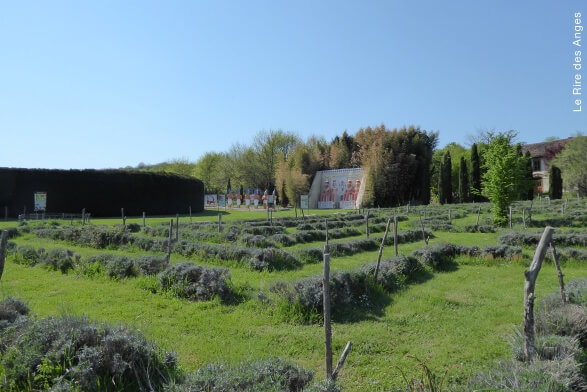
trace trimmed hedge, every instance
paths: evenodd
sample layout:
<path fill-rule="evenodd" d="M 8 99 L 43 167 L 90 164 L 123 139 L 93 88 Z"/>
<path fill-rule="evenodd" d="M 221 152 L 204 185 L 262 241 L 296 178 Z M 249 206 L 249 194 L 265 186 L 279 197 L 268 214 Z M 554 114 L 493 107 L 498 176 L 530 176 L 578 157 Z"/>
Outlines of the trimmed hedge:
<path fill-rule="evenodd" d="M 567 246 L 587 246 L 587 233 L 583 231 L 563 231 L 559 232 L 554 232 L 553 239 L 555 244 Z M 499 237 L 499 242 L 503 244 L 516 245 L 537 245 L 543 233 L 528 233 L 510 232 Z"/>
<path fill-rule="evenodd" d="M 145 172 L 126 170 L 65 170 L 0 168 L 0 207 L 8 206 L 9 217 L 14 217 L 23 212 L 23 205 L 28 212 L 34 212 L 33 193 L 41 191 L 47 192 L 47 212 L 81 212 L 83 208 L 94 216 L 119 216 L 120 208 L 124 207 L 127 216 L 139 216 L 144 210 L 150 215 L 162 215 L 188 211 L 190 205 L 193 212 L 204 211 L 204 187 L 201 181 L 194 178 L 164 173 Z"/>

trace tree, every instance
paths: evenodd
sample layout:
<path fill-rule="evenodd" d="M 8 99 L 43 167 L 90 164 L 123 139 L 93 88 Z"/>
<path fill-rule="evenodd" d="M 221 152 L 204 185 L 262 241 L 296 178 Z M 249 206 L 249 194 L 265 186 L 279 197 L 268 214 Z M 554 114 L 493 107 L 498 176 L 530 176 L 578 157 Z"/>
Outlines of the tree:
<path fill-rule="evenodd" d="M 459 180 L 459 198 L 460 202 L 468 202 L 469 200 L 470 189 L 469 184 L 468 171 L 466 161 L 464 157 L 461 157 L 460 163 Z"/>
<path fill-rule="evenodd" d="M 587 159 L 585 158 L 587 154 L 587 137 L 579 133 L 572 140 L 568 142 L 552 163 L 561 169 L 562 178 L 567 188 L 576 188 L 580 196 L 584 196 L 587 195 Z"/>
<path fill-rule="evenodd" d="M 448 204 L 452 203 L 452 166 L 450 152 L 446 152 L 444 156 L 443 161 L 440 167 L 440 171 L 439 200 L 441 204 Z"/>
<path fill-rule="evenodd" d="M 472 145 L 471 152 L 471 165 L 470 182 L 471 192 L 473 195 L 473 201 L 478 202 L 482 201 L 482 189 L 481 172 L 481 168 L 480 157 L 479 157 L 477 144 L 476 143 Z"/>
<path fill-rule="evenodd" d="M 485 194 L 493 204 L 494 223 L 498 225 L 505 225 L 508 220 L 508 209 L 512 202 L 518 198 L 520 194 L 520 190 L 525 186 L 531 186 L 527 181 L 525 173 L 526 171 L 526 160 L 518 154 L 515 147 L 511 143 L 516 134 L 513 130 L 508 132 L 489 133 L 490 141 L 484 156 L 485 160 L 484 166 L 486 170 L 482 178 L 482 182 L 483 190 Z"/>
<path fill-rule="evenodd" d="M 533 175 L 532 160 L 531 155 L 529 151 L 526 151 L 525 157 L 526 159 L 526 178 L 532 185 L 528 190 L 525 197 L 526 200 L 533 200 L 534 194 L 534 180 Z"/>
<path fill-rule="evenodd" d="M 563 185 L 561 171 L 557 166 L 551 164 L 549 171 L 549 195 L 550 199 L 561 199 L 562 197 Z"/>

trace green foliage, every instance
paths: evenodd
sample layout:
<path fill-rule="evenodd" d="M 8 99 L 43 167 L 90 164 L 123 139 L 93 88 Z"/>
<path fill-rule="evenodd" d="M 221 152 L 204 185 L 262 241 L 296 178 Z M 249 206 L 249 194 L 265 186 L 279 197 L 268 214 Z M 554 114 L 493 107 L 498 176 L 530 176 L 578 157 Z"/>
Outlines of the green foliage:
<path fill-rule="evenodd" d="M 550 199 L 562 199 L 563 186 L 561 172 L 559 168 L 552 164 L 549 170 L 549 195 Z"/>
<path fill-rule="evenodd" d="M 485 163 L 484 167 L 486 170 L 483 176 L 483 191 L 493 204 L 494 222 L 498 225 L 506 225 L 508 218 L 508 209 L 512 202 L 516 200 L 521 193 L 526 193 L 530 185 L 526 178 L 526 161 L 525 157 L 520 157 L 516 150 L 512 145 L 512 140 L 515 136 L 514 131 L 503 133 L 489 133 L 490 138 L 490 142 L 484 156 L 485 158 Z"/>
<path fill-rule="evenodd" d="M 189 262 L 183 262 L 172 266 L 168 268 L 159 275 L 160 284 L 162 289 L 171 291 L 176 296 L 193 300 L 208 300 L 216 296 L 224 300 L 228 299 L 231 291 L 228 282 L 230 278 L 230 272 L 226 269 L 214 268 L 199 266 Z"/>
<path fill-rule="evenodd" d="M 470 180 L 471 192 L 473 196 L 473 201 L 478 202 L 483 201 L 482 192 L 481 169 L 481 163 L 477 145 L 476 143 L 472 145 L 471 152 L 471 163 Z"/>
<path fill-rule="evenodd" d="M 566 186 L 572 189 L 576 187 L 581 197 L 587 195 L 587 159 L 584 158 L 587 156 L 587 137 L 579 133 L 570 141 L 566 145 L 562 152 L 559 153 L 553 162 L 556 166 L 560 168 L 562 173 L 562 177 Z"/>
<path fill-rule="evenodd" d="M 470 195 L 469 176 L 466 161 L 464 157 L 461 157 L 460 163 L 459 174 L 459 185 L 458 190 L 459 196 L 459 200 L 461 203 L 470 202 Z"/>
<path fill-rule="evenodd" d="M 446 152 L 443 158 L 443 162 L 440 166 L 440 175 L 439 196 L 439 200 L 441 204 L 448 204 L 452 203 L 453 196 L 452 193 L 452 166 L 450 153 Z"/>

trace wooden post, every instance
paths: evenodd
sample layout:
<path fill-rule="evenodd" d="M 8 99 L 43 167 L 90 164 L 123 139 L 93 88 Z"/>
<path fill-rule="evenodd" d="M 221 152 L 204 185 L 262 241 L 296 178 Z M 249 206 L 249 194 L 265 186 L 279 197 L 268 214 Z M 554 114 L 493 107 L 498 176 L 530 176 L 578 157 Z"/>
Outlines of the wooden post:
<path fill-rule="evenodd" d="M 4 209 L 4 220 L 8 220 L 8 206 L 5 206 Z"/>
<path fill-rule="evenodd" d="M 2 276 L 4 268 L 7 246 L 8 236 L 8 232 L 7 230 L 3 230 L 0 237 L 0 281 Z"/>
<path fill-rule="evenodd" d="M 526 229 L 526 225 L 525 212 L 525 208 L 523 208 L 522 211 L 523 227 L 525 229 Z"/>
<path fill-rule="evenodd" d="M 295 215 L 296 221 L 298 217 L 297 210 L 297 206 L 294 202 L 294 207 Z"/>
<path fill-rule="evenodd" d="M 173 224 L 173 219 L 170 220 L 169 229 L 168 243 L 167 256 L 167 263 L 169 263 L 171 254 L 172 246 L 172 242 Z"/>
<path fill-rule="evenodd" d="M 190 223 L 192 223 L 192 209 L 190 204 L 189 209 L 189 215 Z"/>
<path fill-rule="evenodd" d="M 529 220 L 530 225 L 532 222 L 532 214 L 533 204 L 533 200 L 531 200 L 529 212 L 528 216 Z"/>
<path fill-rule="evenodd" d="M 450 224 L 452 224 L 452 213 L 451 209 L 449 209 L 448 214 L 449 225 Z"/>
<path fill-rule="evenodd" d="M 273 226 L 272 215 L 273 210 L 271 210 L 270 213 L 270 225 Z"/>
<path fill-rule="evenodd" d="M 325 348 L 326 380 L 332 380 L 332 345 L 331 340 L 332 336 L 331 329 L 330 288 L 329 284 L 330 262 L 329 246 L 326 242 L 324 249 L 324 254 L 323 259 L 324 263 L 323 268 L 323 307 L 325 342 Z"/>
<path fill-rule="evenodd" d="M 563 203 L 561 206 L 561 215 L 564 215 L 565 210 L 565 206 Z"/>
<path fill-rule="evenodd" d="M 398 224 L 397 215 L 394 215 L 394 240 L 395 256 L 398 256 Z"/>
<path fill-rule="evenodd" d="M 376 282 L 377 278 L 380 265 L 380 261 L 382 256 L 382 254 L 386 239 L 388 234 L 391 221 L 391 218 L 388 218 L 386 225 L 385 233 L 382 239 L 381 245 L 380 246 L 378 255 L 377 262 L 374 274 L 374 279 Z"/>
<path fill-rule="evenodd" d="M 176 214 L 176 241 L 179 241 L 179 214 Z"/>
<path fill-rule="evenodd" d="M 511 230 L 513 226 L 512 221 L 512 208 L 510 205 L 509 210 L 509 226 Z"/>
<path fill-rule="evenodd" d="M 561 269 L 559 261 L 559 256 L 557 253 L 554 240 L 551 240 L 550 244 L 552 252 L 553 258 L 557 271 L 561 293 L 562 301 L 564 306 L 566 304 L 567 300 L 566 292 L 564 282 L 564 276 Z"/>
<path fill-rule="evenodd" d="M 221 233 L 222 229 L 222 213 L 219 213 L 218 216 L 218 233 Z"/>
<path fill-rule="evenodd" d="M 425 234 L 425 231 L 422 219 L 422 215 L 420 213 L 419 217 L 420 219 L 422 234 L 424 242 L 425 240 L 426 246 L 428 246 L 428 239 Z"/>
<path fill-rule="evenodd" d="M 147 228 L 146 227 L 146 213 L 144 210 L 142 213 L 143 229 Z"/>
<path fill-rule="evenodd" d="M 305 222 L 305 216 L 303 207 L 302 209 L 301 207 L 302 218 Z"/>
<path fill-rule="evenodd" d="M 85 208 L 83 208 L 82 211 L 82 218 L 81 223 L 83 228 L 85 221 Z"/>
<path fill-rule="evenodd" d="M 124 227 L 126 226 L 125 221 L 125 219 L 124 208 L 121 208 L 121 215 L 123 226 Z"/>
<path fill-rule="evenodd" d="M 544 231 L 537 247 L 531 264 L 529 270 L 525 271 L 524 298 L 524 320 L 523 324 L 524 330 L 524 340 L 523 351 L 527 362 L 531 362 L 533 358 L 535 350 L 535 336 L 534 315 L 533 311 L 535 298 L 534 293 L 535 285 L 537 278 L 539 272 L 549 244 L 551 243 L 554 230 L 551 226 L 547 226 Z"/>
<path fill-rule="evenodd" d="M 334 371 L 332 375 L 332 381 L 336 381 L 336 379 L 349 353 L 351 349 L 352 345 L 351 341 L 348 341 L 346 345 Z"/>
<path fill-rule="evenodd" d="M 369 230 L 369 220 L 370 210 L 367 210 L 366 217 L 365 215 L 366 225 L 366 236 L 368 239 L 370 235 Z"/>

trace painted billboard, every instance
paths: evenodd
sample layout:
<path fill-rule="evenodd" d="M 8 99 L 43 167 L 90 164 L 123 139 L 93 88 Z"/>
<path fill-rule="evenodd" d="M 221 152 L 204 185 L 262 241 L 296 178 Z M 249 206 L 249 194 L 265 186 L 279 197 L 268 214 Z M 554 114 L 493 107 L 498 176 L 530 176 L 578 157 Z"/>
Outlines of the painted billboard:
<path fill-rule="evenodd" d="M 362 179 L 364 174 L 360 168 L 355 170 L 337 170 L 323 171 L 321 176 L 320 193 L 318 201 L 318 208 L 325 209 L 334 208 L 351 209 L 358 208 L 356 206 Z"/>

